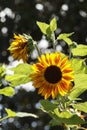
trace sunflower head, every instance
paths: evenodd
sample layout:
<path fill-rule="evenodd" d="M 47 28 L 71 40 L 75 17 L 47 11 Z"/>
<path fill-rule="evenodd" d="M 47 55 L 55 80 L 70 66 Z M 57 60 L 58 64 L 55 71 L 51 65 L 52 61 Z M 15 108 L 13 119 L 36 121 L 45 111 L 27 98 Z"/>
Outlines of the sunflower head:
<path fill-rule="evenodd" d="M 14 34 L 14 39 L 11 44 L 9 48 L 8 49 L 12 55 L 13 57 L 14 58 L 20 60 L 21 59 L 25 62 L 27 62 L 28 58 L 28 40 L 22 35 L 18 35 Z"/>
<path fill-rule="evenodd" d="M 51 96 L 52 96 L 53 100 L 58 94 L 58 93 L 63 96 L 68 93 L 71 89 L 72 87 L 72 83 L 71 83 L 73 80 L 73 67 L 72 69 L 71 65 L 68 60 L 68 57 L 64 57 L 63 59 L 63 54 L 61 53 L 55 52 L 57 53 L 53 53 L 49 54 L 47 53 L 44 55 L 40 55 L 42 56 L 38 58 L 38 62 L 37 63 L 33 65 L 34 72 L 31 76 L 32 81 L 35 88 L 38 88 L 38 93 L 42 95 L 46 99 Z"/>

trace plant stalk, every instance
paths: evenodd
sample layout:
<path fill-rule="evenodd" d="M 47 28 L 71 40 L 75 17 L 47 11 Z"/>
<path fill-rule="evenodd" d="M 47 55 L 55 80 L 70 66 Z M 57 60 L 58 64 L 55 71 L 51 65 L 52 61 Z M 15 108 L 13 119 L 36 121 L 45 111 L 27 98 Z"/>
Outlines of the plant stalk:
<path fill-rule="evenodd" d="M 39 49 L 38 48 L 36 41 L 34 41 L 34 46 L 37 51 L 39 56 L 41 56 L 41 53 Z"/>

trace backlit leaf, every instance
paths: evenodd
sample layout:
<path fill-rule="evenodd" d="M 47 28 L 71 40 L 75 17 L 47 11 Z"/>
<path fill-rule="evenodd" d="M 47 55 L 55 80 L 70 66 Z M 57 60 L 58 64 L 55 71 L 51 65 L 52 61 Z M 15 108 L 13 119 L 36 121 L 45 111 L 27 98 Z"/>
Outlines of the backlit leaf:
<path fill-rule="evenodd" d="M 19 85 L 27 83 L 31 80 L 29 76 L 29 75 L 22 74 L 18 75 L 20 74 L 16 74 L 12 75 L 8 75 L 4 78 L 9 82 L 10 82 L 10 86 L 13 87 L 15 87 Z"/>
<path fill-rule="evenodd" d="M 0 94 L 2 94 L 6 96 L 13 96 L 15 92 L 13 88 L 11 87 L 6 87 L 2 89 L 0 89 Z"/>
<path fill-rule="evenodd" d="M 14 87 L 19 85 L 22 84 L 28 83 L 31 79 L 31 77 L 30 76 L 33 71 L 32 66 L 27 64 L 19 64 L 17 67 L 10 69 L 14 71 L 14 74 L 12 75 L 8 75 L 4 78 L 9 82 L 10 82 L 10 86 Z"/>
<path fill-rule="evenodd" d="M 50 22 L 50 28 L 53 33 L 57 28 L 57 23 L 56 18 L 53 18 Z"/>
<path fill-rule="evenodd" d="M 63 40 L 69 45 L 71 45 L 73 43 L 71 39 L 69 38 L 72 34 L 73 36 L 73 33 L 62 33 L 64 34 L 60 34 L 57 38 L 57 40 Z"/>
<path fill-rule="evenodd" d="M 5 70 L 5 65 L 0 64 L 0 78 L 4 76 L 6 69 Z"/>
<path fill-rule="evenodd" d="M 47 34 L 47 30 L 49 26 L 49 24 L 42 22 L 36 21 L 38 22 L 36 22 L 38 26 L 43 34 Z"/>
<path fill-rule="evenodd" d="M 83 92 L 87 90 L 87 74 L 76 74 L 75 76 L 74 83 L 75 81 L 75 85 L 70 93 L 69 97 L 71 98 L 69 99 L 74 99 L 80 96 Z"/>
<path fill-rule="evenodd" d="M 76 47 L 78 48 L 73 48 L 72 51 L 73 56 L 86 56 L 87 54 L 87 45 L 84 45 L 80 44 Z"/>
<path fill-rule="evenodd" d="M 74 104 L 73 107 L 76 108 L 76 109 L 84 112 L 87 113 L 87 102 L 83 102 L 83 103 Z"/>
<path fill-rule="evenodd" d="M 16 117 L 16 113 L 10 109 L 7 108 L 5 109 L 8 115 L 8 117 Z"/>
<path fill-rule="evenodd" d="M 71 64 L 74 69 L 74 74 L 82 73 L 86 73 L 87 67 L 84 63 L 84 59 L 74 58 L 72 59 L 71 60 Z"/>
<path fill-rule="evenodd" d="M 13 73 L 15 74 L 24 74 L 28 75 L 29 74 L 33 71 L 32 66 L 26 63 L 21 63 L 23 64 L 20 64 L 13 68 L 10 69 L 15 72 Z"/>

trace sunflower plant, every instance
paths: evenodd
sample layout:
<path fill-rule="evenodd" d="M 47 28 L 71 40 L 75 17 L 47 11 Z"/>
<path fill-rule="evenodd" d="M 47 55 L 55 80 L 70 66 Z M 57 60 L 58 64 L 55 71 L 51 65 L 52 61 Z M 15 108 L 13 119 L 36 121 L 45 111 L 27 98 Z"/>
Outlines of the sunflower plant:
<path fill-rule="evenodd" d="M 69 130 L 81 130 L 85 129 L 84 125 L 87 123 L 86 119 L 87 107 L 87 101 L 83 102 L 82 97 L 81 99 L 81 94 L 87 90 L 87 65 L 86 61 L 87 51 L 87 46 L 82 44 L 78 44 L 69 38 L 75 33 L 62 33 L 57 36 L 56 37 L 57 23 L 56 18 L 53 18 L 50 22 L 49 24 L 48 24 L 44 22 L 37 21 L 36 23 L 39 28 L 46 39 L 49 43 L 52 43 L 52 47 L 50 51 L 43 52 L 39 49 L 38 44 L 31 36 L 26 34 L 18 35 L 14 34 L 14 38 L 10 45 L 8 49 L 14 58 L 20 60 L 21 58 L 24 62 L 11 69 L 14 73 L 14 74 L 5 76 L 5 80 L 9 83 L 9 87 L 13 88 L 14 87 L 28 82 L 32 82 L 33 86 L 37 89 L 38 89 L 38 94 L 42 95 L 44 100 L 40 100 L 41 106 L 41 110 L 46 113 L 51 117 L 51 121 L 48 123 L 52 126 L 59 125 L 63 126 L 64 129 Z M 62 39 L 68 46 L 68 54 L 66 54 L 60 51 L 57 51 L 56 47 L 59 43 Z M 29 64 L 28 60 L 34 49 L 36 49 L 38 53 L 37 61 L 35 63 L 31 63 Z M 8 109 L 6 109 L 7 113 L 11 112 L 14 118 L 16 116 L 14 112 Z"/>

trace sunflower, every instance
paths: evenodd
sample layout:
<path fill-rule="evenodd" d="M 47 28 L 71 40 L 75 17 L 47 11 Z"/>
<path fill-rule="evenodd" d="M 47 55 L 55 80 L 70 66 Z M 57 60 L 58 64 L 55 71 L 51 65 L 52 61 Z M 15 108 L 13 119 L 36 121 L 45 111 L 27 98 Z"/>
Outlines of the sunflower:
<path fill-rule="evenodd" d="M 17 60 L 23 59 L 24 62 L 27 62 L 28 58 L 28 47 L 27 43 L 28 43 L 26 38 L 22 35 L 18 35 L 14 34 L 14 39 L 11 44 L 9 48 L 8 49 L 12 55 L 14 57 L 12 58 L 19 59 Z"/>
<path fill-rule="evenodd" d="M 42 53 L 41 57 L 38 57 L 38 61 L 35 65 L 34 63 L 33 66 L 34 71 L 32 75 L 31 74 L 32 83 L 33 81 L 33 86 L 36 88 L 38 88 L 38 94 L 41 94 L 46 99 L 50 97 L 51 95 L 53 99 L 58 95 L 58 93 L 63 96 L 69 92 L 71 90 L 72 86 L 71 81 L 73 81 L 73 68 L 72 68 L 70 63 L 68 59 L 68 57 L 64 57 L 62 53 L 58 52 L 54 52 L 56 53 L 49 53 L 51 54 L 46 53 L 45 55 L 43 54 Z"/>

